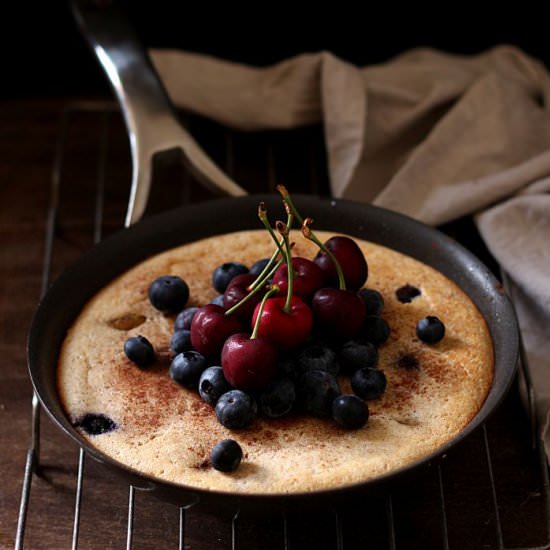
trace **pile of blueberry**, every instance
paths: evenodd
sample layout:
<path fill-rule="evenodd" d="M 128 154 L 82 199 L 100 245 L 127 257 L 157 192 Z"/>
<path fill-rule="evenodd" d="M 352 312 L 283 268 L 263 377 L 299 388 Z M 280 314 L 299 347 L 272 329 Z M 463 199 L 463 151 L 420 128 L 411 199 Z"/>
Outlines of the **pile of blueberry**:
<path fill-rule="evenodd" d="M 215 269 L 212 276 L 213 287 L 219 294 L 212 303 L 199 307 L 186 307 L 190 290 L 183 280 L 174 276 L 159 277 L 149 287 L 149 298 L 152 305 L 164 313 L 177 314 L 170 346 L 174 355 L 169 372 L 174 381 L 185 387 L 197 389 L 202 399 L 213 407 L 220 423 L 232 431 L 247 427 L 259 413 L 269 418 L 281 417 L 294 410 L 318 417 L 330 417 L 344 429 L 358 429 L 365 425 L 370 414 L 366 401 L 378 398 L 386 389 L 386 377 L 378 367 L 378 347 L 388 340 L 390 328 L 381 315 L 385 302 L 378 290 L 363 288 L 368 276 L 367 262 L 356 242 L 346 236 L 334 236 L 324 243 L 319 242 L 309 227 L 311 221 L 301 218 L 283 187 L 282 195 L 288 215 L 287 223 L 277 222 L 278 236 L 268 224 L 265 209 L 260 204 L 259 215 L 277 244 L 272 257 L 259 260 L 250 269 L 237 262 L 224 263 Z M 211 456 L 212 466 L 223 471 L 230 471 L 238 466 L 243 452 L 234 440 L 224 440 L 215 447 Z M 301 224 L 303 235 L 319 245 L 319 252 L 313 260 L 292 256 L 289 229 L 295 219 Z M 141 335 L 126 340 L 124 350 L 128 358 L 144 369 L 155 361 L 154 347 Z M 433 342 L 437 341 L 439 319 L 428 317 L 420 322 L 417 331 L 420 338 Z M 340 375 L 349 375 L 353 394 L 343 395 L 338 382 Z"/>

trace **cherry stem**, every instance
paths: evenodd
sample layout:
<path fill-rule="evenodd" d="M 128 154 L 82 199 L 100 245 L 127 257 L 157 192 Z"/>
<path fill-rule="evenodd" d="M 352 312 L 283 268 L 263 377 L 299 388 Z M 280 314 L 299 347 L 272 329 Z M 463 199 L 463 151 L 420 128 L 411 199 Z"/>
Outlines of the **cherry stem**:
<path fill-rule="evenodd" d="M 275 222 L 277 229 L 282 236 L 282 240 L 280 243 L 267 218 L 267 211 L 264 203 L 260 203 L 258 214 L 260 219 L 276 244 L 287 265 L 287 273 L 288 279 L 287 296 L 283 310 L 287 314 L 290 312 L 293 287 L 294 272 L 292 264 L 291 247 L 289 240 L 289 232 L 294 220 L 293 212 L 289 204 L 285 201 L 283 201 L 287 215 L 287 224 L 280 221 Z"/>
<path fill-rule="evenodd" d="M 258 312 L 252 334 L 251 333 L 250 340 L 257 338 L 257 334 L 259 329 L 261 317 L 265 306 L 266 302 L 271 295 L 279 291 L 279 287 L 276 285 L 272 285 L 268 292 L 263 297 L 259 307 Z"/>
<path fill-rule="evenodd" d="M 300 225 L 304 224 L 303 223 L 303 219 L 302 217 L 294 205 L 288 191 L 284 185 L 277 185 L 276 189 L 281 196 L 285 205 L 287 212 L 291 211 Z"/>
<path fill-rule="evenodd" d="M 283 246 L 284 242 L 283 240 L 279 241 L 272 227 L 271 226 L 267 217 L 267 211 L 265 207 L 264 203 L 260 203 L 258 214 L 259 218 L 269 233 L 275 243 L 277 247 L 277 253 L 280 253 L 284 258 L 285 254 L 285 251 Z"/>
<path fill-rule="evenodd" d="M 310 225 L 315 221 L 311 218 L 306 218 L 302 223 L 302 233 L 306 239 L 310 240 L 316 244 L 320 249 L 323 252 L 329 256 L 335 267 L 337 273 L 339 284 L 339 290 L 346 290 L 346 286 L 343 271 L 340 264 L 334 255 L 316 236 L 310 228 Z"/>
<path fill-rule="evenodd" d="M 269 222 L 267 215 L 267 210 L 263 201 L 260 201 L 258 208 L 258 217 L 270 234 L 274 241 L 277 247 L 272 256 L 262 271 L 257 278 L 249 287 L 251 289 L 255 288 L 259 283 L 258 281 L 266 274 L 275 261 L 279 253 L 284 257 L 283 240 L 279 241 L 276 236 Z M 287 226 L 291 227 L 292 220 L 289 208 L 285 204 L 285 208 L 287 212 Z"/>
<path fill-rule="evenodd" d="M 272 256 L 266 265 L 257 277 L 249 286 L 249 290 L 252 290 L 258 286 L 268 272 L 270 272 L 275 261 L 280 252 L 278 248 L 274 252 Z M 280 266 L 280 263 L 276 264 Z"/>
<path fill-rule="evenodd" d="M 231 314 L 239 308 L 242 304 L 246 303 L 249 299 L 260 291 L 268 280 L 272 277 L 277 270 L 286 260 L 286 254 L 284 246 L 283 248 L 284 240 L 283 238 L 279 244 L 279 242 L 265 215 L 265 206 L 262 210 L 263 203 L 261 203 L 259 209 L 259 216 L 277 245 L 277 248 L 266 266 L 254 281 L 249 285 L 247 289 L 250 292 L 240 301 L 225 312 L 226 315 Z M 273 265 L 273 263 L 276 259 L 278 254 L 282 254 L 282 258 Z M 292 216 L 289 214 L 289 219 L 292 224 Z M 289 245 L 292 249 L 293 243 Z"/>
<path fill-rule="evenodd" d="M 245 303 L 251 299 L 254 295 L 261 291 L 266 282 L 271 278 L 279 267 L 284 263 L 284 259 L 282 258 L 266 273 L 262 279 L 256 279 L 253 284 L 257 283 L 256 287 L 250 290 L 250 292 L 241 300 L 236 304 L 226 311 L 225 311 L 224 315 L 230 315 Z"/>
<path fill-rule="evenodd" d="M 285 259 L 287 266 L 287 276 L 288 280 L 287 289 L 287 295 L 283 311 L 288 314 L 291 308 L 291 301 L 293 293 L 293 287 L 294 271 L 292 263 L 291 247 L 289 241 L 289 228 L 292 223 L 293 219 L 292 213 L 289 214 L 290 225 L 285 225 L 283 222 L 277 221 L 276 225 L 278 232 L 282 235 L 285 247 Z"/>
<path fill-rule="evenodd" d="M 304 220 L 294 205 L 288 191 L 284 185 L 277 185 L 276 189 L 280 194 L 285 204 L 285 208 L 290 209 L 302 227 L 302 234 L 308 239 L 315 243 L 322 251 L 328 255 L 334 264 L 337 272 L 339 283 L 339 288 L 344 291 L 346 288 L 345 280 L 342 269 L 337 259 L 332 253 L 316 236 L 309 226 L 313 221 L 310 217 Z"/>

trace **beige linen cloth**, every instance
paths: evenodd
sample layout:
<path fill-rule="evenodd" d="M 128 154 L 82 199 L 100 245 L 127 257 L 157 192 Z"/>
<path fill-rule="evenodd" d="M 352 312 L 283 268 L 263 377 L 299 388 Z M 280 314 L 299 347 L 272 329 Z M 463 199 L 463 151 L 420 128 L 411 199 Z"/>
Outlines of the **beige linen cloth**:
<path fill-rule="evenodd" d="M 294 127 L 323 122 L 333 196 L 365 201 L 401 212 L 434 226 L 467 214 L 474 214 L 479 229 L 488 247 L 512 279 L 512 291 L 534 381 L 539 419 L 548 452 L 550 447 L 550 77 L 543 65 L 513 47 L 501 46 L 473 57 L 450 55 L 427 49 L 413 50 L 382 64 L 358 68 L 326 52 L 301 55 L 266 68 L 254 68 L 181 51 L 155 50 L 149 53 L 175 105 L 209 117 L 230 126 L 247 130 Z"/>

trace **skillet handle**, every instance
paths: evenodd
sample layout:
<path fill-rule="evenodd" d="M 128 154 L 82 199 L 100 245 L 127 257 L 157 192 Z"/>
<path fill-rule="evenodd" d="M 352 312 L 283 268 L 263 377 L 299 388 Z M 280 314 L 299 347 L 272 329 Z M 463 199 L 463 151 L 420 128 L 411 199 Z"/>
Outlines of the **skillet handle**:
<path fill-rule="evenodd" d="M 153 158 L 157 153 L 180 149 L 188 167 L 195 177 L 213 192 L 236 196 L 245 195 L 246 191 L 226 175 L 211 159 L 178 121 L 177 114 L 158 76 L 132 27 L 120 9 L 111 1 L 73 0 L 72 5 L 73 12 L 81 31 L 94 51 L 116 95 L 123 114 L 129 137 L 132 163 L 132 182 L 125 226 L 129 226 L 140 219 L 146 208 L 151 183 Z"/>

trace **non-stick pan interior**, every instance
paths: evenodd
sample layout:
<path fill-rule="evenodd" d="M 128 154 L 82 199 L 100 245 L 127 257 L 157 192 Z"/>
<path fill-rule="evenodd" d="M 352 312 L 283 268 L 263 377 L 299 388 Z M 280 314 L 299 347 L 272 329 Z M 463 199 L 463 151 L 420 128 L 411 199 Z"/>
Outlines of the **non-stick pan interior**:
<path fill-rule="evenodd" d="M 71 425 L 63 411 L 56 391 L 56 367 L 59 350 L 68 328 L 88 299 L 115 277 L 146 258 L 175 246 L 213 235 L 239 230 L 261 228 L 256 212 L 260 199 L 266 203 L 271 219 L 285 218 L 279 197 L 269 195 L 215 200 L 174 210 L 147 219 L 106 239 L 87 253 L 58 279 L 46 294 L 35 315 L 28 340 L 28 359 L 31 379 L 42 404 L 56 423 L 94 457 L 114 467 L 139 487 L 146 488 L 180 504 L 189 504 L 198 500 L 209 505 L 254 506 L 261 500 L 264 511 L 275 505 L 299 500 L 307 495 L 288 497 L 238 497 L 228 494 L 190 490 L 140 475 L 104 456 L 86 442 Z M 316 500 L 335 497 L 354 489 L 364 489 L 392 479 L 445 452 L 482 423 L 501 400 L 512 382 L 516 367 L 518 350 L 518 331 L 513 309 L 500 284 L 483 264 L 468 251 L 440 232 L 404 216 L 382 209 L 363 204 L 340 200 L 320 199 L 309 196 L 295 196 L 295 204 L 302 213 L 315 219 L 314 228 L 345 233 L 386 246 L 413 257 L 435 268 L 457 283 L 472 299 L 486 320 L 494 343 L 495 361 L 495 377 L 488 398 L 477 415 L 460 435 L 433 455 L 381 479 L 352 488 L 347 487 L 315 494 Z"/>

